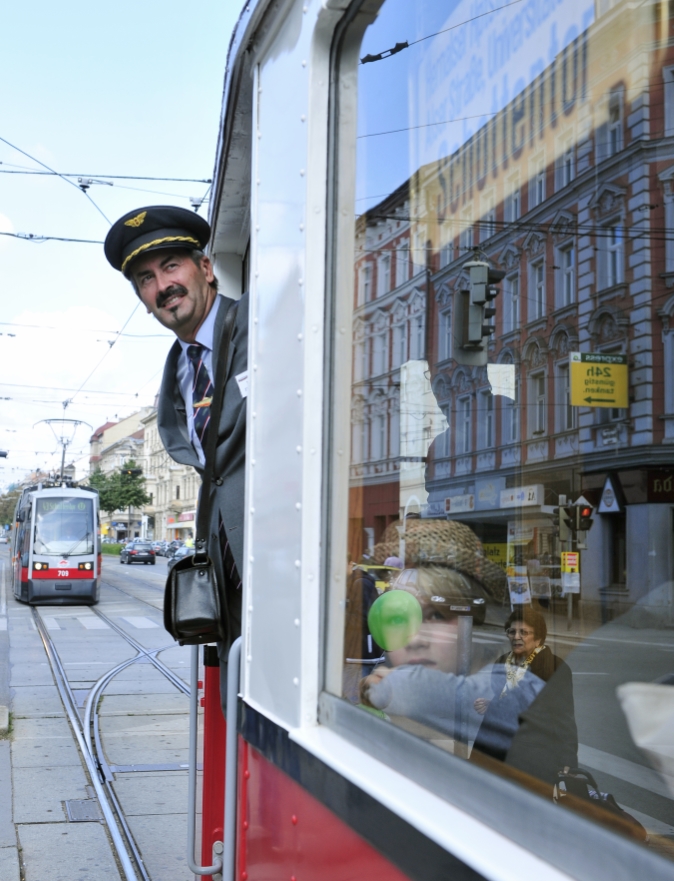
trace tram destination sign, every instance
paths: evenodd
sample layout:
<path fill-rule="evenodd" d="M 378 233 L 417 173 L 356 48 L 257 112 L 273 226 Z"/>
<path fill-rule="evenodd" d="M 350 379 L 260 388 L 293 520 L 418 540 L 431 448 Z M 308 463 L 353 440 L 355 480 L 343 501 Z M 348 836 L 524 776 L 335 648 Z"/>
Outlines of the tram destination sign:
<path fill-rule="evenodd" d="M 570 374 L 571 406 L 581 406 L 623 408 L 628 408 L 628 371 L 627 356 L 595 353 L 587 353 L 571 352 L 570 357 Z"/>

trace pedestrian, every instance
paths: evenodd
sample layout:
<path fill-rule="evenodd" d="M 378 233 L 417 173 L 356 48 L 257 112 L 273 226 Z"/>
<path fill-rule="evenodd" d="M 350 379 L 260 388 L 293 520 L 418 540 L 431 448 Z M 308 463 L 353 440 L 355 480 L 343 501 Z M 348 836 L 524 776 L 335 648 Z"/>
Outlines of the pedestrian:
<path fill-rule="evenodd" d="M 125 214 L 111 228 L 105 240 L 105 254 L 111 265 L 128 279 L 148 312 L 178 337 L 167 355 L 158 403 L 158 429 L 165 449 L 176 462 L 194 467 L 203 478 L 207 434 L 214 429 L 209 424 L 209 410 L 226 314 L 231 307 L 237 309 L 229 349 L 224 396 L 218 433 L 212 486 L 201 489 L 200 499 L 208 491 L 211 505 L 208 552 L 215 566 L 219 583 L 224 584 L 226 600 L 225 617 L 226 638 L 218 644 L 223 712 L 226 698 L 226 661 L 230 645 L 241 633 L 241 575 L 243 571 L 244 473 L 247 379 L 248 295 L 244 294 L 238 303 L 218 293 L 218 283 L 210 258 L 203 253 L 212 233 L 208 222 L 190 210 L 169 206 L 148 206 Z"/>

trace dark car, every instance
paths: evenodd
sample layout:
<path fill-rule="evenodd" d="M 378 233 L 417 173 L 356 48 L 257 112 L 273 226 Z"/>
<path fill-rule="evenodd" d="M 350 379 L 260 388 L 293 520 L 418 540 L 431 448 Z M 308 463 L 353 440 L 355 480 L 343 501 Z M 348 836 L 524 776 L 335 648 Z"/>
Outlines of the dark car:
<path fill-rule="evenodd" d="M 180 560 L 195 553 L 195 548 L 186 546 L 182 546 L 175 549 L 173 554 L 168 561 L 167 571 L 170 572 L 174 565 Z"/>
<path fill-rule="evenodd" d="M 126 563 L 129 564 L 139 562 L 155 565 L 155 552 L 150 542 L 146 541 L 132 541 L 121 550 L 120 555 L 120 564 Z"/>
<path fill-rule="evenodd" d="M 179 539 L 175 539 L 168 543 L 163 554 L 170 559 L 172 559 L 176 551 L 180 548 L 184 546 L 184 542 Z"/>

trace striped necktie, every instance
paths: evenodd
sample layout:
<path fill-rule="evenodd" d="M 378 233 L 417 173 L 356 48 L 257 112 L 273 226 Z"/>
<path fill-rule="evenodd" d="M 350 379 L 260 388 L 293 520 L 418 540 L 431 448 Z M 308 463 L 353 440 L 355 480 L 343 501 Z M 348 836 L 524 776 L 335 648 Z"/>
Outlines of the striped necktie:
<path fill-rule="evenodd" d="M 212 383 L 204 359 L 205 348 L 197 343 L 187 347 L 187 356 L 192 365 L 194 373 L 192 391 L 194 429 L 205 453 L 210 415 L 210 407 L 213 390 Z"/>

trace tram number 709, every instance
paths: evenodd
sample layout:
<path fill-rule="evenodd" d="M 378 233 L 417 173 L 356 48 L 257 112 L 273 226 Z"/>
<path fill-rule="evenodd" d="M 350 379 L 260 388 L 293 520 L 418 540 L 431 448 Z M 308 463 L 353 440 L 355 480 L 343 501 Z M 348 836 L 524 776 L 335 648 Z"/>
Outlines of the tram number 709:
<path fill-rule="evenodd" d="M 57 577 L 62 577 L 66 578 L 69 577 L 69 570 L 57 570 Z"/>

